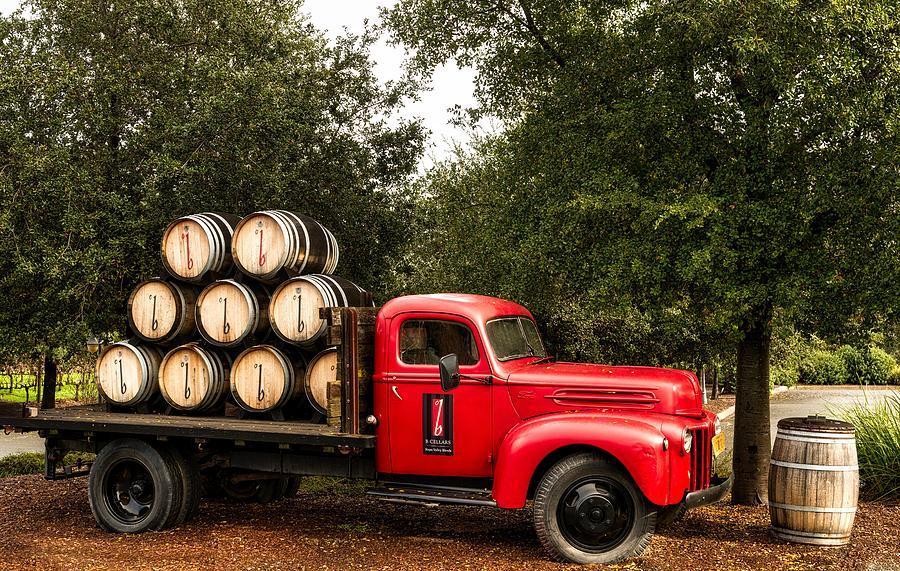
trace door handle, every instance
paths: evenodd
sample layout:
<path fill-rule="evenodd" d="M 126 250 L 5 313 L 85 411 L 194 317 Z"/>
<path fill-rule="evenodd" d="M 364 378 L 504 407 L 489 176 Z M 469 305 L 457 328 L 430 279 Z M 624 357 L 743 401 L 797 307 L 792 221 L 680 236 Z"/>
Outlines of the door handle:
<path fill-rule="evenodd" d="M 396 397 L 400 400 L 402 401 L 403 399 L 401 395 L 400 395 L 398 391 L 398 387 L 395 385 L 394 384 L 391 388 L 391 389 Z"/>

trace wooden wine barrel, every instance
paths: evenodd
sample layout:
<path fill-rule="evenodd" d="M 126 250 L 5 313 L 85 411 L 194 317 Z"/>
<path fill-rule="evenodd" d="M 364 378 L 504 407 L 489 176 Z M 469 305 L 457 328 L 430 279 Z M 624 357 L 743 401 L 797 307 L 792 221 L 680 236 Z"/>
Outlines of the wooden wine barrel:
<path fill-rule="evenodd" d="M 259 211 L 247 216 L 236 226 L 232 243 L 232 253 L 236 266 L 244 273 L 256 279 L 269 283 L 280 281 L 284 275 L 313 274 L 319 273 L 330 274 L 334 272 L 339 259 L 338 244 L 332 233 L 316 220 L 300 214 L 280 210 Z"/>
<path fill-rule="evenodd" d="M 202 290 L 198 297 L 196 308 L 197 327 L 202 337 L 214 346 L 231 347 L 252 341 L 265 339 L 270 331 L 268 324 L 268 293 L 257 284 L 246 284 L 231 280 L 221 280 L 211 284 Z"/>
<path fill-rule="evenodd" d="M 178 218 L 169 225 L 163 235 L 161 252 L 163 264 L 167 272 L 176 278 L 190 282 L 197 283 L 228 275 L 232 269 L 232 236 L 240 218 L 230 214 L 208 212 Z"/>
<path fill-rule="evenodd" d="M 158 348 L 133 342 L 127 341 L 115 343 L 105 348 L 98 358 L 96 364 L 96 378 L 99 392 L 112 406 L 131 407 L 150 402 L 158 393 L 157 377 L 162 356 Z"/>
<path fill-rule="evenodd" d="M 329 348 L 319 353 L 311 359 L 307 367 L 304 388 L 308 400 L 315 410 L 323 414 L 327 414 L 328 406 L 328 382 L 334 383 L 337 379 L 338 354 L 336 348 Z"/>
<path fill-rule="evenodd" d="M 189 343 L 175 348 L 165 355 L 159 369 L 159 389 L 166 402 L 174 409 L 182 411 L 207 412 L 219 406 L 227 394 L 229 387 L 229 375 L 230 361 L 226 354 L 206 348 L 198 343 Z"/>
<path fill-rule="evenodd" d="M 780 419 L 771 459 L 769 478 L 769 504 L 773 536 L 792 542 L 820 545 L 843 545 L 849 542 L 857 507 L 859 480 L 854 428 L 851 424 L 818 416 L 803 418 Z"/>
<path fill-rule="evenodd" d="M 177 283 L 170 282 L 160 278 L 153 278 L 139 284 L 132 292 L 128 300 L 127 320 L 132 331 L 141 339 L 148 342 L 167 343 L 189 336 L 195 329 L 195 314 L 196 294 L 193 288 Z"/>
<path fill-rule="evenodd" d="M 245 350 L 235 358 L 231 371 L 231 391 L 238 405 L 250 412 L 269 412 L 282 407 L 303 394 L 303 381 L 305 374 L 305 362 L 299 356 L 293 359 L 282 351 L 270 345 L 258 345 Z"/>
<path fill-rule="evenodd" d="M 275 334 L 285 342 L 307 347 L 313 345 L 326 331 L 326 323 L 320 316 L 319 309 L 330 307 L 357 307 L 365 305 L 372 305 L 371 296 L 361 288 L 348 280 L 333 276 L 318 274 L 292 278 L 284 282 L 274 291 L 269 307 L 269 321 Z"/>

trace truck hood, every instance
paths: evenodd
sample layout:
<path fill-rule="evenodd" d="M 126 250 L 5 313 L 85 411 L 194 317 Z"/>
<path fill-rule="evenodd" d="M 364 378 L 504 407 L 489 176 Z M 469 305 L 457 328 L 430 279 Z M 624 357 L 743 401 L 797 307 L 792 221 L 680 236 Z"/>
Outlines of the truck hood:
<path fill-rule="evenodd" d="M 539 364 L 526 364 L 510 373 L 507 380 L 511 401 L 522 419 L 552 412 L 576 410 L 640 411 L 696 417 L 703 417 L 701 388 L 695 374 L 688 371 L 650 367 L 628 367 L 562 362 Z"/>

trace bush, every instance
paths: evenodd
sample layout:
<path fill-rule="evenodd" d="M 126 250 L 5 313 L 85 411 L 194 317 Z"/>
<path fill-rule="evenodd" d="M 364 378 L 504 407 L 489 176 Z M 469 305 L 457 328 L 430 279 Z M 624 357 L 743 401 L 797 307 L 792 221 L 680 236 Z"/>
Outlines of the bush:
<path fill-rule="evenodd" d="M 869 347 L 865 349 L 859 349 L 845 345 L 838 349 L 837 354 L 842 360 L 847 371 L 847 382 L 854 384 L 871 385 L 885 385 L 891 383 L 893 370 L 897 367 L 896 359 L 878 347 Z"/>
<path fill-rule="evenodd" d="M 0 477 L 6 477 L 38 473 L 42 472 L 44 467 L 44 454 L 33 452 L 27 452 L 0 458 Z"/>
<path fill-rule="evenodd" d="M 867 369 L 867 373 L 871 384 L 887 385 L 893 382 L 893 374 L 898 365 L 895 358 L 883 350 L 877 347 L 870 347 L 866 355 Z"/>
<path fill-rule="evenodd" d="M 773 367 L 770 375 L 771 385 L 793 386 L 798 383 L 800 374 L 799 368 L 789 367 Z"/>
<path fill-rule="evenodd" d="M 798 381 L 805 384 L 827 385 L 842 384 L 847 382 L 848 373 L 845 362 L 839 355 L 821 349 L 817 349 L 809 352 L 800 363 L 798 374 Z"/>
<path fill-rule="evenodd" d="M 35 452 L 27 452 L 0 458 L 0 478 L 40 473 L 44 472 L 44 454 Z M 70 452 L 65 457 L 63 462 L 68 465 L 74 464 L 80 459 L 82 462 L 93 461 L 95 455 L 86 453 Z"/>
<path fill-rule="evenodd" d="M 900 393 L 893 393 L 881 402 L 860 402 L 839 412 L 840 417 L 856 426 L 856 434 L 862 492 L 865 496 L 875 499 L 900 499 L 900 431 Z"/>

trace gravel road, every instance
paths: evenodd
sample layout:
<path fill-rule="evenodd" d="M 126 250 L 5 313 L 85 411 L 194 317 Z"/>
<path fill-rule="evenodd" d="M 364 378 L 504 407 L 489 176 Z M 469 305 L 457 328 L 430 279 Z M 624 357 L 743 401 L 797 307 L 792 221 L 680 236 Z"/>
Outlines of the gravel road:
<path fill-rule="evenodd" d="M 95 528 L 87 501 L 85 478 L 49 483 L 37 475 L 0 479 L 0 521 L 4 523 L 0 539 L 0 567 L 5 571 L 116 569 L 195 570 L 366 569 L 396 570 L 415 569 L 549 569 L 590 569 L 551 563 L 540 548 L 530 525 L 530 512 L 445 506 L 430 508 L 385 504 L 358 494 L 306 493 L 273 505 L 244 505 L 205 500 L 199 518 L 170 531 L 133 535 L 113 535 Z M 900 571 L 900 506 L 862 504 L 851 546 L 825 549 L 781 543 L 769 536 L 767 509 L 718 505 L 691 511 L 682 522 L 654 536 L 645 555 L 620 565 L 602 568 L 656 571 L 681 570 L 768 570 Z"/>

